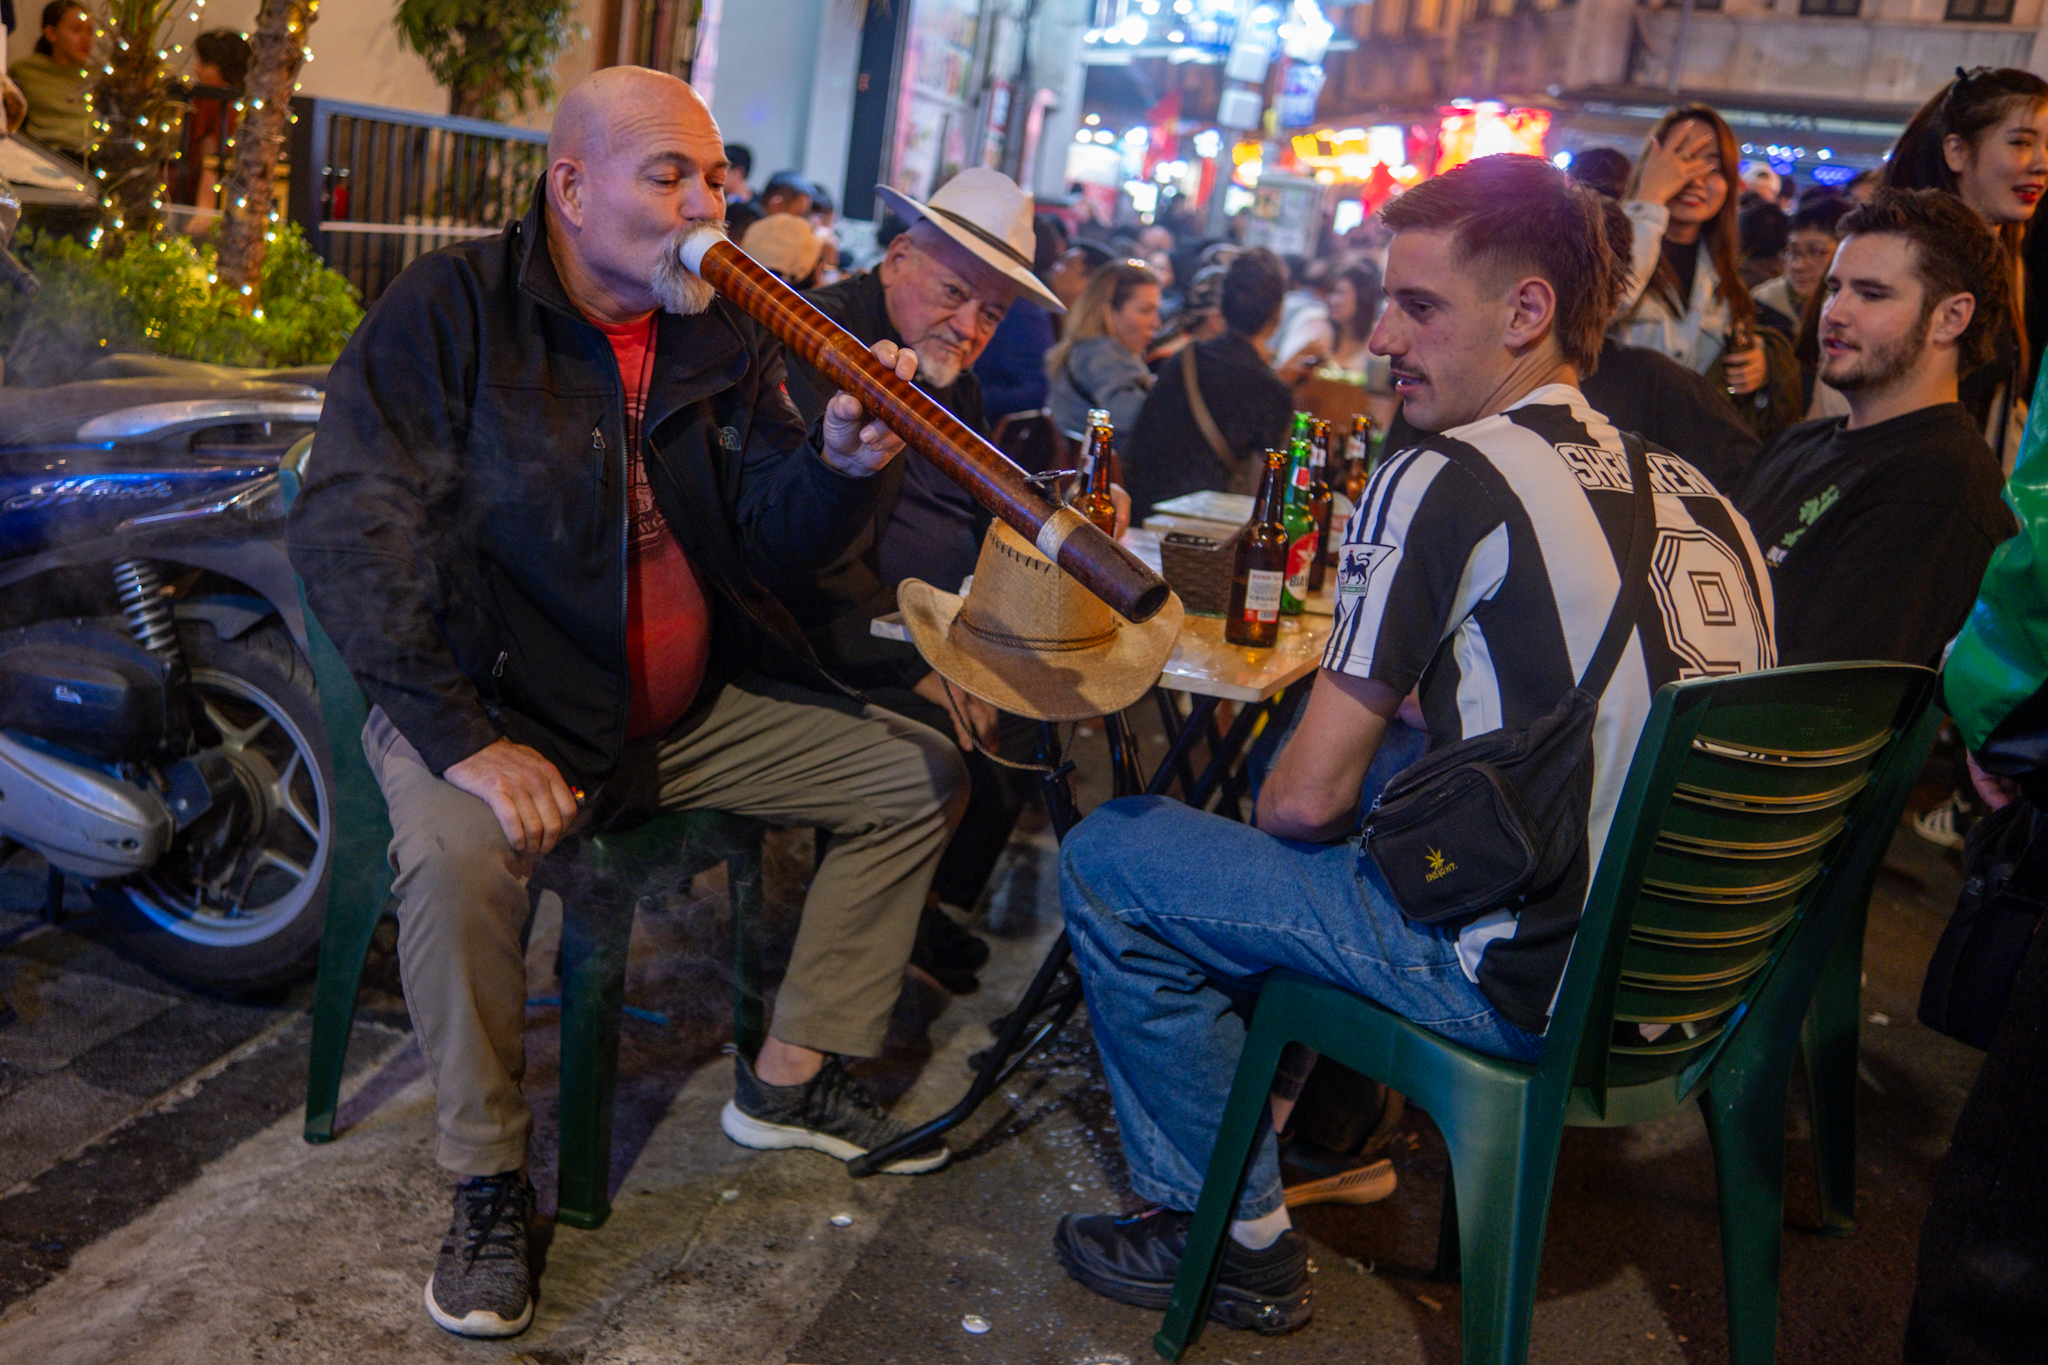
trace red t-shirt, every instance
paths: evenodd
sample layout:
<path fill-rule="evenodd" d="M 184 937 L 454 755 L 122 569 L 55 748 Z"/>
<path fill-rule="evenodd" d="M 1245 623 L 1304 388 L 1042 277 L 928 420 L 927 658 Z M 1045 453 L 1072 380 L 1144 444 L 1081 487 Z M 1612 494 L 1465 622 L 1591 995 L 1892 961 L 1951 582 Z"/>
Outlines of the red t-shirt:
<path fill-rule="evenodd" d="M 702 577 L 670 530 L 656 504 L 644 467 L 640 428 L 653 368 L 656 318 L 651 314 L 645 321 L 616 326 L 595 323 L 606 335 L 615 355 L 625 388 L 630 540 L 628 549 L 627 640 L 631 694 L 628 735 L 631 739 L 661 732 L 678 722 L 694 700 L 705 675 L 711 635 L 711 614 Z"/>

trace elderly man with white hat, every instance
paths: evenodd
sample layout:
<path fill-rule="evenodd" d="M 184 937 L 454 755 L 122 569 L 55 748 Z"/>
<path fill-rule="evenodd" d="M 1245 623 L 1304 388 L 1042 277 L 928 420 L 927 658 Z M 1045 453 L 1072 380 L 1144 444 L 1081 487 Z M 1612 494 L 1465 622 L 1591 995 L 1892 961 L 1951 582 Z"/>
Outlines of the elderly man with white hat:
<path fill-rule="evenodd" d="M 1015 299 L 1026 296 L 1055 312 L 1065 311 L 1057 296 L 1032 272 L 1034 202 L 1013 180 L 993 170 L 974 167 L 954 177 L 923 203 L 886 186 L 876 190 L 885 205 L 910 224 L 874 269 L 806 295 L 820 309 L 870 346 L 884 339 L 916 350 L 919 387 L 968 426 L 985 435 L 988 429 L 979 382 L 972 369 Z M 788 600 L 825 667 L 882 706 L 956 736 L 964 751 L 980 746 L 1014 760 L 1030 758 L 1036 728 L 945 682 L 908 645 L 871 636 L 869 621 L 896 609 L 897 584 L 912 577 L 951 590 L 973 571 L 988 519 L 964 490 L 923 460 L 899 460 L 877 478 L 885 485 L 867 528 L 822 575 L 807 600 Z M 953 990 L 969 990 L 989 949 L 938 908 L 941 903 L 971 911 L 1029 793 L 1029 778 L 970 751 L 971 796 L 967 814 L 941 862 L 911 961 Z M 788 391 L 806 422 L 816 421 L 835 387 L 816 372 L 791 359 Z"/>

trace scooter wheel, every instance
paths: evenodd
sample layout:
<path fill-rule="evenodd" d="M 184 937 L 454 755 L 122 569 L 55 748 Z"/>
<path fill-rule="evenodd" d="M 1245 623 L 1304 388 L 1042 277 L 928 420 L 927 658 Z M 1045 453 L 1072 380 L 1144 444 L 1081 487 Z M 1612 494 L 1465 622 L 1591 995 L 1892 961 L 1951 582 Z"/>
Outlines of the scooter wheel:
<path fill-rule="evenodd" d="M 107 915 L 112 942 L 119 950 L 187 983 L 232 994 L 274 990 L 307 976 L 315 968 L 323 923 L 335 819 L 332 763 L 310 667 L 282 626 L 263 626 L 233 640 L 222 640 L 206 622 L 181 622 L 181 641 L 199 708 L 195 722 L 201 744 L 223 746 L 262 798 L 256 817 L 242 830 L 236 846 L 198 872 L 174 851 L 146 873 L 93 886 L 92 897 Z"/>

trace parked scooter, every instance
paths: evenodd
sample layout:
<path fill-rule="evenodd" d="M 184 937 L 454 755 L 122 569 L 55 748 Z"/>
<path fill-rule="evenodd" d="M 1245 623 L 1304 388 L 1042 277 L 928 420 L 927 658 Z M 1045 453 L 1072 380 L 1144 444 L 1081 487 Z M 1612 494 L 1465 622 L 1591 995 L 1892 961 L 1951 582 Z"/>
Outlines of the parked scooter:
<path fill-rule="evenodd" d="M 0 857 L 24 845 L 88 888 L 117 947 L 187 982 L 236 992 L 280 986 L 306 973 L 317 958 L 335 820 L 331 765 L 308 660 L 298 586 L 286 557 L 280 463 L 308 442 L 321 408 L 324 371 L 242 371 L 146 356 L 116 356 L 95 364 L 78 382 L 34 389 L 0 387 Z M 23 284 L 11 257 L 0 263 L 0 283 Z M 0 204 L 0 245 L 11 235 L 13 214 Z"/>

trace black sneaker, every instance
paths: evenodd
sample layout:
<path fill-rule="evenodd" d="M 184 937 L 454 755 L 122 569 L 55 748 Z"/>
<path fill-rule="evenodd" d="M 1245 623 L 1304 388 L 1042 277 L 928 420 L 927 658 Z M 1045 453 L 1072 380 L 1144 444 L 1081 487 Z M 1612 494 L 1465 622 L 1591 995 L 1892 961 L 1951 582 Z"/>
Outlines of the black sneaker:
<path fill-rule="evenodd" d="M 910 959 L 911 964 L 933 977 L 953 995 L 971 994 L 978 989 L 978 973 L 988 962 L 992 952 L 987 942 L 968 931 L 936 904 L 928 904 L 922 912 Z"/>
<path fill-rule="evenodd" d="M 762 1150 L 809 1148 L 847 1161 L 895 1140 L 911 1128 L 884 1111 L 860 1082 L 848 1074 L 840 1057 L 828 1054 L 819 1073 L 804 1085 L 774 1086 L 760 1081 L 745 1058 L 736 1054 L 736 1094 L 721 1113 L 721 1128 L 735 1143 Z M 938 1169 L 950 1159 L 950 1150 L 936 1139 L 880 1169 L 885 1174 L 919 1174 Z"/>
<path fill-rule="evenodd" d="M 1069 1274 L 1088 1289 L 1124 1303 L 1162 1311 L 1168 1305 L 1193 1215 L 1156 1206 L 1130 1216 L 1069 1215 L 1061 1219 L 1055 1238 L 1056 1252 Z M 1307 1241 L 1297 1230 L 1287 1229 L 1269 1248 L 1254 1252 L 1229 1239 L 1209 1311 L 1210 1319 L 1265 1335 L 1278 1335 L 1304 1326 L 1313 1316 Z"/>
<path fill-rule="evenodd" d="M 464 1180 L 455 1189 L 453 1218 L 425 1293 L 426 1309 L 437 1324 L 458 1335 L 482 1338 L 510 1337 L 527 1329 L 534 1314 L 534 1298 L 528 1252 L 528 1231 L 534 1208 L 534 1190 L 521 1171 Z"/>

